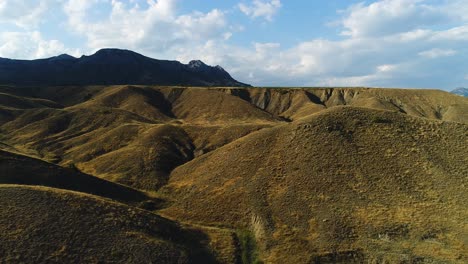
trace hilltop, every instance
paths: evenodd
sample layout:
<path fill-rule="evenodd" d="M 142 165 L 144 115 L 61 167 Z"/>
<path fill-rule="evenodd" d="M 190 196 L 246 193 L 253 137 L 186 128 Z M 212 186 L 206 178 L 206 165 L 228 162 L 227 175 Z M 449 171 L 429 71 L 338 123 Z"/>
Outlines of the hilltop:
<path fill-rule="evenodd" d="M 91 55 L 78 58 L 65 54 L 45 59 L 29 60 L 17 60 L 0 58 L 0 84 L 33 85 L 96 85 L 129 84 L 172 85 L 197 86 L 249 86 L 235 80 L 220 66 L 211 67 L 198 60 L 192 61 L 188 64 L 183 64 L 177 61 L 159 60 L 150 58 L 129 50 L 113 49 L 102 49 Z"/>

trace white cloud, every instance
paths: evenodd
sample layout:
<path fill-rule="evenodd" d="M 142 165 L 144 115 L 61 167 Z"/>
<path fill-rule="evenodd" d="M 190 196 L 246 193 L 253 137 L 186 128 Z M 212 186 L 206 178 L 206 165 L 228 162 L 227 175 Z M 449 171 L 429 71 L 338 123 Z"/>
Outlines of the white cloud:
<path fill-rule="evenodd" d="M 326 85 L 375 86 L 388 87 L 393 86 L 416 87 L 449 87 L 449 83 L 454 83 L 458 80 L 451 80 L 446 76 L 464 76 L 459 60 L 468 54 L 468 29 L 461 18 L 455 15 L 453 10 L 444 5 L 430 5 L 423 1 L 398 0 L 392 1 L 383 0 L 369 5 L 361 4 L 348 9 L 342 21 L 351 22 L 360 13 L 367 24 L 355 20 L 355 24 L 351 23 L 347 29 L 350 33 L 342 39 L 335 40 L 323 39 L 315 39 L 301 42 L 289 48 L 284 48 L 278 43 L 254 43 L 249 47 L 236 46 L 222 40 L 213 40 L 197 45 L 185 46 L 178 48 L 177 59 L 187 61 L 195 55 L 211 64 L 220 64 L 237 78 L 253 85 Z M 399 20 L 410 20 L 413 15 L 417 16 L 416 21 L 406 25 L 400 24 Z M 439 57 L 438 63 L 431 63 L 426 59 L 430 57 Z M 408 10 L 403 10 L 403 4 L 407 4 Z M 396 29 L 390 26 L 396 24 Z"/>
<path fill-rule="evenodd" d="M 424 51 L 418 53 L 420 56 L 428 58 L 433 59 L 437 58 L 442 57 L 452 56 L 456 54 L 456 51 L 452 49 L 443 49 L 436 48 L 432 49 Z"/>
<path fill-rule="evenodd" d="M 272 21 L 273 17 L 277 14 L 282 5 L 280 0 L 253 0 L 253 2 L 249 5 L 242 3 L 238 4 L 238 6 L 241 12 L 248 16 L 252 18 L 257 18 L 261 17 L 269 21 Z"/>
<path fill-rule="evenodd" d="M 77 55 L 78 51 L 65 48 L 64 44 L 57 40 L 45 40 L 39 31 L 33 31 L 31 32 L 0 32 L 0 57 L 4 57 L 20 59 L 33 59 L 51 57 L 63 53 L 67 53 Z"/>
<path fill-rule="evenodd" d="M 441 22 L 446 21 L 451 19 L 445 11 L 434 6 L 424 4 L 422 0 L 381 0 L 368 5 L 361 3 L 352 6 L 345 11 L 346 17 L 342 19 L 342 24 L 345 29 L 341 34 L 355 37 L 374 36 L 379 36 L 411 31 L 423 27 L 432 26 Z"/>
<path fill-rule="evenodd" d="M 445 30 L 435 31 L 431 30 L 413 31 L 394 35 L 375 37 L 351 37 L 339 40 L 316 39 L 299 43 L 292 47 L 284 49 L 279 43 L 253 43 L 251 47 L 239 47 L 220 41 L 214 41 L 207 45 L 199 45 L 181 48 L 178 59 L 186 60 L 195 54 L 200 58 L 211 64 L 220 64 L 240 80 L 255 85 L 288 85 L 371 86 L 389 87 L 393 86 L 410 87 L 422 87 L 449 88 L 456 85 L 457 80 L 448 78 L 447 76 L 465 76 L 464 68 L 460 66 L 460 58 L 466 57 L 468 53 L 467 42 L 461 38 L 452 38 L 448 40 L 436 36 L 444 36 L 454 31 L 454 27 Z M 441 56 L 437 63 L 431 63 L 426 60 L 428 56 Z"/>
<path fill-rule="evenodd" d="M 438 32 L 432 36 L 432 40 L 453 41 L 468 41 L 468 24 L 461 26 L 452 28 L 448 30 Z"/>
<path fill-rule="evenodd" d="M 173 51 L 184 45 L 190 46 L 205 42 L 212 39 L 229 39 L 232 33 L 228 30 L 225 13 L 216 8 L 206 13 L 196 12 L 180 15 L 176 14 L 176 0 L 168 0 L 148 1 L 148 6 L 143 8 L 136 4 L 132 6 L 116 0 L 111 0 L 111 11 L 109 16 L 97 22 L 89 22 L 86 16 L 87 11 L 99 0 L 87 1 L 69 0 L 65 7 L 65 11 L 68 16 L 68 24 L 72 30 L 86 38 L 88 47 L 94 50 L 105 47 L 116 47 L 134 49 L 154 55 L 167 56 Z"/>
<path fill-rule="evenodd" d="M 377 71 L 380 72 L 389 72 L 393 71 L 396 67 L 396 65 L 385 64 L 377 66 Z"/>
<path fill-rule="evenodd" d="M 6 23 L 10 23 L 22 28 L 34 28 L 38 26 L 42 19 L 42 17 L 52 3 L 57 2 L 53 0 L 0 0 L 0 22 Z"/>

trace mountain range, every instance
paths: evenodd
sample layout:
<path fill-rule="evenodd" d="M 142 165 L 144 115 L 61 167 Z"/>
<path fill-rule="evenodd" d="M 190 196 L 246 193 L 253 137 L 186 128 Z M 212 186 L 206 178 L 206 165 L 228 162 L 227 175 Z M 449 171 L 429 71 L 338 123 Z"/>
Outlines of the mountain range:
<path fill-rule="evenodd" d="M 451 93 L 452 93 L 463 96 L 468 97 L 468 88 L 460 87 L 458 88 L 457 88 L 451 91 Z"/>
<path fill-rule="evenodd" d="M 19 60 L 0 58 L 0 84 L 31 85 L 96 85 L 141 84 L 183 86 L 249 86 L 234 79 L 220 66 L 209 66 L 199 60 L 194 60 L 186 64 L 175 61 L 153 59 L 129 50 L 113 49 L 102 49 L 91 55 L 78 58 L 65 54 L 45 59 L 29 60 Z"/>

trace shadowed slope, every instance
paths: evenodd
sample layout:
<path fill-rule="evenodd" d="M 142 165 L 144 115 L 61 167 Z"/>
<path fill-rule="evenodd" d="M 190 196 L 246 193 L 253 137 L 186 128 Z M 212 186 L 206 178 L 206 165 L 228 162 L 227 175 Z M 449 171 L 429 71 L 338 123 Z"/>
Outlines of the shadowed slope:
<path fill-rule="evenodd" d="M 0 253 L 2 260 L 8 263 L 160 263 L 211 263 L 215 261 L 199 241 L 205 239 L 203 234 L 190 232 L 183 230 L 175 223 L 147 212 L 93 196 L 50 188 L 0 185 L 0 233 Z"/>
<path fill-rule="evenodd" d="M 75 169 L 64 168 L 59 166 L 36 159 L 0 150 L 0 184 L 7 184 L 39 185 L 78 191 L 101 196 L 128 203 L 135 203 L 144 201 L 150 199 L 143 193 L 121 185 L 103 180 L 80 172 Z"/>
<path fill-rule="evenodd" d="M 468 259 L 463 241 L 467 232 L 466 225 L 468 197 L 465 190 L 468 172 L 466 154 L 468 125 L 417 118 L 393 112 L 351 107 L 337 107 L 298 120 L 292 123 L 256 132 L 196 159 L 175 169 L 165 190 L 174 200 L 173 206 L 163 210 L 165 215 L 197 222 L 250 228 L 261 245 L 264 259 L 268 262 L 281 263 L 304 263 L 312 261 L 349 263 L 353 261 L 360 263 L 364 261 L 391 262 L 424 260 L 429 261 L 462 263 Z"/>
<path fill-rule="evenodd" d="M 174 117 L 171 111 L 171 106 L 162 93 L 157 90 L 148 87 L 126 86 L 116 87 L 113 89 L 107 89 L 91 98 L 87 101 L 76 106 L 81 108 L 94 107 L 109 107 L 123 109 L 151 120 L 156 120 L 167 121 Z"/>

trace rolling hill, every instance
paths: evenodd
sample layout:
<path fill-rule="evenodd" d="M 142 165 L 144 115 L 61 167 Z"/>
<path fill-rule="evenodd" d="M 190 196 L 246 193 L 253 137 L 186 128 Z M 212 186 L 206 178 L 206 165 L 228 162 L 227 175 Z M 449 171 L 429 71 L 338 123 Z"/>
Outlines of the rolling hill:
<path fill-rule="evenodd" d="M 36 262 L 80 260 L 85 262 L 102 261 L 136 263 L 149 260 L 164 263 L 214 262 L 219 263 L 407 263 L 466 263 L 468 259 L 466 244 L 468 211 L 467 181 L 468 169 L 468 98 L 437 90 L 357 88 L 306 88 L 196 87 L 137 85 L 22 86 L 5 84 L 0 86 L 0 182 L 0 191 L 4 208 L 0 222 L 0 230 L 6 234 L 0 241 L 0 253 L 10 262 Z M 72 233 L 81 224 L 89 228 L 78 234 Z M 46 242 L 52 239 L 59 241 L 55 246 Z M 130 251 L 122 247 L 123 243 L 130 245 Z M 13 242 L 20 239 L 16 247 Z"/>
<path fill-rule="evenodd" d="M 66 168 L 40 160 L 0 150 L 0 170 L 2 174 L 0 177 L 0 184 L 39 185 L 77 191 L 96 195 L 131 204 L 135 204 L 151 199 L 142 192 L 111 182 L 106 181 L 96 177 L 79 172 L 76 168 Z"/>
<path fill-rule="evenodd" d="M 3 262 L 12 263 L 28 262 L 41 263 L 70 263 L 74 262 L 101 263 L 123 262 L 128 263 L 214 263 L 214 259 L 199 241 L 203 238 L 203 234 L 193 233 L 189 230 L 185 230 L 173 222 L 144 211 L 82 193 L 78 193 L 43 187 L 28 187 L 17 185 L 0 185 L 0 202 L 2 209 L 0 213 L 0 230 L 2 234 L 0 238 L 0 253 Z"/>
<path fill-rule="evenodd" d="M 468 170 L 466 157 L 468 128 L 465 124 L 424 120 L 389 111 L 344 106 L 332 108 L 293 122 L 251 134 L 177 168 L 172 172 L 169 183 L 163 190 L 175 201 L 172 206 L 163 210 L 164 215 L 193 222 L 250 229 L 262 246 L 263 256 L 267 263 L 308 263 L 332 258 L 348 263 L 350 255 L 356 263 L 369 262 L 386 263 L 421 260 L 438 263 L 447 260 L 462 263 L 467 260 L 463 234 L 467 234 L 466 226 L 468 197 L 466 190 Z"/>

